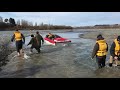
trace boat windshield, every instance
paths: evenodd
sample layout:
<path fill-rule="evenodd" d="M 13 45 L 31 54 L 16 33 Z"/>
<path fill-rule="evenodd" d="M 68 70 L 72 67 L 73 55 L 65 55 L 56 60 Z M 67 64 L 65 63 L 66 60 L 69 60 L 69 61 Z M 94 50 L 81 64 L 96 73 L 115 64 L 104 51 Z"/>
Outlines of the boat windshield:
<path fill-rule="evenodd" d="M 54 35 L 56 39 L 57 38 L 62 38 L 58 35 Z"/>

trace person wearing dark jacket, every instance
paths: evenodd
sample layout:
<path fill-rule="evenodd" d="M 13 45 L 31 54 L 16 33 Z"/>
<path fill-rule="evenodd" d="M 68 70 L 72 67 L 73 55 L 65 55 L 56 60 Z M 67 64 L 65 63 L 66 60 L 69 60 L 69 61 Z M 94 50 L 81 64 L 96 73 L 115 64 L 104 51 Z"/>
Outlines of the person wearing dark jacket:
<path fill-rule="evenodd" d="M 30 41 L 27 45 L 27 46 L 31 44 L 31 46 L 30 51 L 33 52 L 34 47 L 36 49 L 39 54 L 40 52 L 40 50 L 36 37 L 35 38 L 33 34 L 30 36 L 32 37 Z"/>
<path fill-rule="evenodd" d="M 43 45 L 44 42 L 44 39 L 43 38 L 39 33 L 37 30 L 36 34 L 35 38 L 36 37 L 39 48 L 41 48 L 41 40 Z"/>
<path fill-rule="evenodd" d="M 112 64 L 114 60 L 114 59 L 110 54 L 109 62 L 109 66 L 112 67 Z M 115 32 L 114 37 L 114 41 L 116 41 L 118 36 Z"/>
<path fill-rule="evenodd" d="M 18 56 L 21 56 L 23 52 L 22 47 L 24 43 L 25 45 L 25 38 L 23 34 L 17 29 L 16 30 L 14 33 L 14 34 L 11 39 L 12 43 L 15 39 L 16 43 L 16 47 L 18 54 Z"/>
<path fill-rule="evenodd" d="M 101 68 L 105 66 L 106 57 L 108 50 L 108 45 L 104 39 L 101 34 L 97 36 L 97 40 L 92 53 L 92 59 L 93 59 L 95 55 L 96 57 L 96 61 L 98 65 L 98 68 Z"/>
<path fill-rule="evenodd" d="M 118 36 L 117 39 L 114 40 L 112 44 L 110 49 L 110 53 L 113 58 L 114 61 L 115 59 L 115 63 L 117 67 L 118 65 L 118 60 L 120 60 L 120 36 Z M 112 66 L 113 62 L 112 62 L 108 64 L 110 65 L 108 66 Z"/>

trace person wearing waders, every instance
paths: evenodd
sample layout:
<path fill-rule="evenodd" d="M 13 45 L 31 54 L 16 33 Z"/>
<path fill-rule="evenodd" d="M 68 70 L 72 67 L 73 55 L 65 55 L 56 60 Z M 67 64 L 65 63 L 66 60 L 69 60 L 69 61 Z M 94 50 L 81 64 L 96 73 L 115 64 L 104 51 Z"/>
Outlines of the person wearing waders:
<path fill-rule="evenodd" d="M 30 50 L 32 54 L 34 47 L 37 51 L 39 55 L 40 51 L 40 50 L 36 37 L 34 37 L 33 33 L 31 36 L 31 40 L 30 41 L 27 45 L 27 46 L 31 44 L 31 47 Z"/>
<path fill-rule="evenodd" d="M 36 32 L 36 36 L 35 36 L 37 40 L 38 48 L 40 49 L 41 47 L 41 40 L 43 45 L 44 44 L 44 40 L 42 36 L 40 35 L 38 31 Z M 40 51 L 41 51 L 42 50 L 40 50 Z"/>
<path fill-rule="evenodd" d="M 23 52 L 24 53 L 22 48 L 23 46 L 24 43 L 25 45 L 25 38 L 23 34 L 17 29 L 16 30 L 13 35 L 11 39 L 12 43 L 15 39 L 16 44 L 16 48 L 18 55 L 18 56 L 22 56 Z"/>
<path fill-rule="evenodd" d="M 109 63 L 109 66 L 112 67 L 113 63 L 114 60 L 115 62 L 115 66 L 118 66 L 118 61 L 120 61 L 120 36 L 118 36 L 117 39 L 114 40 L 112 44 L 110 49 L 110 53 L 113 58 L 113 61 Z"/>
<path fill-rule="evenodd" d="M 101 68 L 105 67 L 106 56 L 108 51 L 108 45 L 104 39 L 100 33 L 97 37 L 96 43 L 93 50 L 92 55 L 92 61 L 95 55 L 96 57 L 96 61 L 98 65 L 98 68 Z"/>

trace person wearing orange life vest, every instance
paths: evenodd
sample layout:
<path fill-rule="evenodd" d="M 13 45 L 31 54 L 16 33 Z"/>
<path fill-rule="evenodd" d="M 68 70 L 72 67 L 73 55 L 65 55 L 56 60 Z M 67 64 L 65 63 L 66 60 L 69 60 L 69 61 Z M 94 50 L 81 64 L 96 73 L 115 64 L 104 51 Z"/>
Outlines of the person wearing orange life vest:
<path fill-rule="evenodd" d="M 111 46 L 110 51 L 110 53 L 113 58 L 114 61 L 115 59 L 115 66 L 118 66 L 118 60 L 120 60 L 120 36 L 118 36 L 117 39 L 115 39 Z M 108 64 L 110 65 L 108 66 L 112 66 L 113 62 Z"/>
<path fill-rule="evenodd" d="M 15 39 L 16 45 L 16 49 L 18 53 L 18 56 L 21 56 L 23 51 L 22 48 L 23 44 L 25 44 L 25 38 L 23 34 L 17 29 L 16 30 L 14 33 L 14 34 L 11 39 L 12 43 Z"/>
<path fill-rule="evenodd" d="M 96 57 L 96 61 L 98 65 L 98 68 L 102 68 L 105 67 L 106 56 L 108 51 L 108 45 L 104 39 L 101 34 L 97 36 L 97 40 L 92 53 L 92 59 L 93 59 L 95 55 Z"/>

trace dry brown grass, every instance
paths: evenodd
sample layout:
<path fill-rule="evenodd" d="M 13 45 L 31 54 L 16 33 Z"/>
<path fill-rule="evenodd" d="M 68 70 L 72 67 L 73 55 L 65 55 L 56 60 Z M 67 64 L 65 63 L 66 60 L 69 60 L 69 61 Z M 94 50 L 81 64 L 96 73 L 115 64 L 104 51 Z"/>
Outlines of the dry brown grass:
<path fill-rule="evenodd" d="M 106 41 L 110 44 L 112 43 L 115 38 L 116 35 L 120 35 L 120 29 L 99 29 L 95 30 L 89 30 L 92 32 L 88 32 L 81 37 L 87 39 L 92 39 L 96 40 L 96 38 L 98 34 L 102 34 Z"/>

